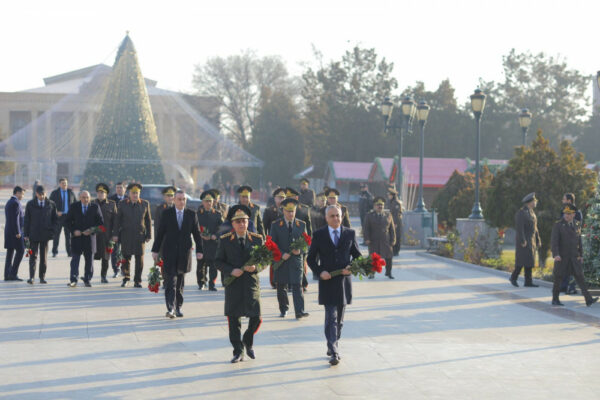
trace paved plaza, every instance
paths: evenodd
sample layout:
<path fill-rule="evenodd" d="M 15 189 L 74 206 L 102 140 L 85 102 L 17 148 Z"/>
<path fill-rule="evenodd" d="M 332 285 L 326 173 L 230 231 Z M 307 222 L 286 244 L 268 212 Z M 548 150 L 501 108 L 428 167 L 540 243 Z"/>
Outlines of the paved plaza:
<path fill-rule="evenodd" d="M 266 272 L 262 272 L 263 323 L 255 341 L 256 359 L 230 365 L 232 350 L 227 337 L 227 323 L 223 313 L 223 292 L 197 291 L 194 274 L 188 274 L 183 319 L 166 320 L 163 292 L 155 295 L 146 289 L 120 288 L 117 278 L 103 286 L 95 276 L 92 288 L 67 288 L 68 260 L 63 252 L 49 262 L 48 285 L 0 282 L 0 397 L 22 399 L 107 399 L 134 398 L 157 399 L 227 398 L 294 399 L 348 398 L 355 399 L 498 399 L 600 398 L 600 305 L 587 309 L 581 296 L 563 296 L 566 309 L 551 308 L 549 288 L 512 288 L 504 276 L 470 268 L 412 250 L 403 250 L 395 260 L 394 281 L 379 276 L 374 280 L 354 280 L 355 302 L 348 308 L 341 343 L 342 362 L 334 368 L 327 363 L 322 307 L 318 307 L 316 285 L 312 283 L 306 296 L 308 319 L 279 318 L 275 291 L 269 288 Z M 20 277 L 27 277 L 26 262 L 22 264 Z M 152 261 L 146 254 L 146 271 Z"/>

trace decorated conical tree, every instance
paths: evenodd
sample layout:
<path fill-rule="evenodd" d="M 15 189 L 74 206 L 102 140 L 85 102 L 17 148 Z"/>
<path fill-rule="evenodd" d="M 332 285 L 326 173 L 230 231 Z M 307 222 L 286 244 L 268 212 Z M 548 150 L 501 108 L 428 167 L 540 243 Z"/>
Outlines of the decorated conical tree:
<path fill-rule="evenodd" d="M 582 231 L 583 250 L 584 260 L 584 273 L 587 282 L 596 285 L 600 285 L 600 182 L 596 187 L 596 193 L 586 204 L 583 211 L 584 215 L 584 219 Z"/>
<path fill-rule="evenodd" d="M 143 76 L 140 69 L 135 48 L 128 34 L 119 47 L 102 105 L 95 135 L 83 178 L 83 188 L 92 189 L 99 182 L 135 181 L 142 183 L 165 183 L 165 177 L 162 165 L 154 120 Z"/>

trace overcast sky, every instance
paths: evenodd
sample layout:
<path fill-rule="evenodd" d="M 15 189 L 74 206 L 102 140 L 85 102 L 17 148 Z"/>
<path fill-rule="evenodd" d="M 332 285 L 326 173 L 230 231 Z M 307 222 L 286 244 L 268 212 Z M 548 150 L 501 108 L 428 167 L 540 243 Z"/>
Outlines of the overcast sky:
<path fill-rule="evenodd" d="M 192 1 L 127 1 L 123 0 L 83 1 L 38 1 L 3 1 L 0 6 L 0 40 L 2 52 L 0 67 L 0 91 L 14 91 L 43 86 L 42 78 L 99 63 L 113 64 L 116 49 L 128 29 L 138 52 L 143 75 L 157 81 L 160 88 L 190 92 L 194 65 L 216 55 L 226 56 L 247 48 L 255 49 L 259 55 L 282 55 L 292 73 L 301 73 L 301 62 L 312 61 L 312 44 L 328 59 L 336 59 L 354 44 L 375 48 L 380 55 L 395 63 L 394 74 L 402 88 L 419 80 L 424 81 L 428 89 L 434 90 L 442 79 L 448 78 L 457 90 L 458 99 L 467 99 L 481 77 L 487 80 L 502 80 L 501 58 L 512 48 L 522 51 L 542 52 L 565 57 L 570 67 L 592 75 L 600 68 L 600 49 L 596 42 L 600 20 L 600 1 L 453 0 L 391 1 L 369 0 L 272 1 L 262 0 Z"/>

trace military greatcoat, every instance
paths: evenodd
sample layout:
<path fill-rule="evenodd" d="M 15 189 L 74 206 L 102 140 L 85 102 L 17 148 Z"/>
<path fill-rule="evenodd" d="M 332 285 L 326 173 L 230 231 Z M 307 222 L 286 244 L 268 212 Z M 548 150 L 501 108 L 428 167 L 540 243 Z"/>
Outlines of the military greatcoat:
<path fill-rule="evenodd" d="M 364 229 L 363 233 L 365 241 L 369 241 L 369 253 L 377 252 L 382 258 L 393 258 L 393 249 L 396 239 L 396 234 L 394 222 L 391 213 L 387 211 L 383 211 L 382 213 L 377 213 L 374 209 L 365 215 Z"/>
<path fill-rule="evenodd" d="M 139 255 L 144 255 L 145 242 L 152 238 L 152 231 L 150 205 L 148 201 L 141 199 L 133 203 L 129 198 L 119 202 L 118 209 L 113 229 L 113 236 L 118 236 L 121 244 L 121 251 L 124 256 Z"/>
<path fill-rule="evenodd" d="M 532 267 L 535 265 L 535 250 L 541 246 L 541 241 L 537 226 L 537 219 L 533 210 L 526 206 L 523 206 L 515 215 L 516 244 L 515 261 L 515 266 Z M 526 246 L 522 246 L 524 242 Z"/>

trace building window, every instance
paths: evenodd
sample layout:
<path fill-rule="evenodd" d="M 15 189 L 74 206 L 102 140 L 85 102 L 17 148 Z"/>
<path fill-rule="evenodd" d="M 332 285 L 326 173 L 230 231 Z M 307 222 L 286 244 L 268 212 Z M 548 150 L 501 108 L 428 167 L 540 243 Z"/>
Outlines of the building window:
<path fill-rule="evenodd" d="M 27 138 L 29 135 L 28 133 L 31 129 L 30 123 L 31 123 L 31 111 L 10 111 L 9 117 L 10 121 L 10 127 L 11 143 L 14 149 L 18 151 L 22 151 L 27 149 Z M 24 128 L 29 127 L 26 129 Z"/>
<path fill-rule="evenodd" d="M 73 125 L 73 116 L 74 116 L 72 112 L 52 112 L 51 124 L 52 134 L 51 136 L 54 142 L 55 149 L 59 149 L 69 144 L 70 141 L 67 135 Z"/>

